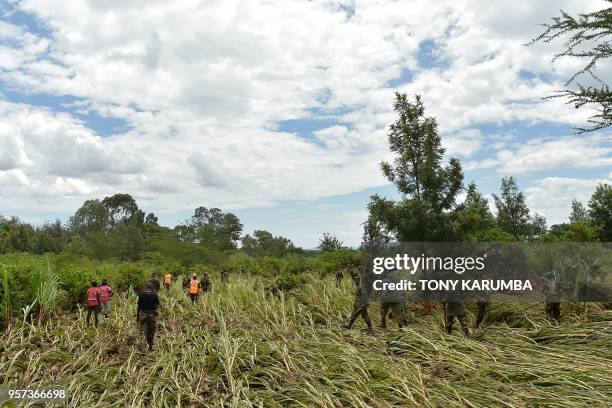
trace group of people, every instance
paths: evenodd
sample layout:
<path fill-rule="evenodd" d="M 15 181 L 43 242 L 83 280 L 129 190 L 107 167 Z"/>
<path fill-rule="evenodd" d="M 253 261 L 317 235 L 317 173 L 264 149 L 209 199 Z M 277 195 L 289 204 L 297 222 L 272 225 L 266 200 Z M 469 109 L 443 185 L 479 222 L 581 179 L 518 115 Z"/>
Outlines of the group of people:
<path fill-rule="evenodd" d="M 160 306 L 160 300 L 158 294 L 162 286 L 157 274 L 153 274 L 150 280 L 145 284 L 144 289 L 138 296 L 136 317 L 141 333 L 144 335 L 149 352 L 153 347 L 154 339 L 157 327 L 157 312 Z M 86 296 L 87 313 L 86 320 L 87 325 L 90 325 L 91 317 L 93 314 L 95 327 L 98 325 L 98 316 L 101 312 L 107 319 L 109 317 L 110 307 L 110 300 L 113 295 L 113 290 L 108 284 L 107 280 L 103 279 L 99 287 L 97 281 L 92 281 L 91 286 L 87 289 Z M 199 295 L 210 291 L 211 283 L 208 274 L 204 272 L 201 279 L 198 280 L 195 274 L 190 278 L 183 282 L 183 286 L 187 289 L 187 293 L 193 303 L 195 303 Z M 173 275 L 170 273 L 166 273 L 163 278 L 163 286 L 168 292 L 173 285 Z"/>
<path fill-rule="evenodd" d="M 346 323 L 341 326 L 350 329 L 359 317 L 363 319 L 368 328 L 372 330 L 372 322 L 368 312 L 370 300 L 368 292 L 364 284 L 360 282 L 359 273 L 357 268 L 349 264 L 348 271 L 356 287 L 354 295 L 354 301 L 352 311 Z M 442 301 L 444 312 L 444 327 L 447 334 L 452 334 L 454 322 L 457 321 L 461 327 L 465 335 L 471 335 L 471 330 L 467 323 L 466 311 L 464 303 L 459 301 Z M 381 302 L 380 310 L 381 328 L 387 328 L 387 318 L 391 317 L 396 320 L 400 329 L 407 323 L 406 311 L 404 302 Z M 547 297 L 545 310 L 549 319 L 558 322 L 560 318 L 560 302 L 556 292 L 554 279 L 550 279 L 546 281 L 547 287 L 544 291 Z M 473 328 L 477 330 L 484 320 L 491 304 L 488 293 L 479 293 L 476 300 L 477 314 Z M 423 303 L 424 314 L 430 314 L 432 305 L 428 298 Z M 340 287 L 342 283 L 343 273 L 341 269 L 336 272 L 336 286 Z"/>
<path fill-rule="evenodd" d="M 205 271 L 201 277 L 198 281 L 197 275 L 193 274 L 191 278 L 187 277 L 183 280 L 183 288 L 188 289 L 188 293 L 193 305 L 197 300 L 200 294 L 209 292 L 211 288 L 211 283 L 208 275 Z"/>
<path fill-rule="evenodd" d="M 113 295 L 112 289 L 108 284 L 106 279 L 103 279 L 99 287 L 97 281 L 92 281 L 91 286 L 87 291 L 87 323 L 89 326 L 91 316 L 93 313 L 95 326 L 98 326 L 98 316 L 101 312 L 107 319 L 110 309 L 110 299 Z"/>
<path fill-rule="evenodd" d="M 141 331 L 144 335 L 149 350 L 153 349 L 153 342 L 156 330 L 157 311 L 160 305 L 158 293 L 161 287 L 157 274 L 154 274 L 138 297 L 137 312 L 137 319 Z M 368 327 L 372 330 L 372 322 L 369 316 L 369 294 L 360 276 L 358 268 L 350 264 L 346 267 L 346 272 L 351 278 L 356 287 L 353 308 L 348 320 L 343 326 L 349 330 L 360 315 Z M 109 317 L 110 303 L 113 291 L 105 278 L 99 286 L 96 281 L 91 281 L 91 286 L 87 291 L 87 322 L 89 326 L 91 316 L 94 315 L 94 324 L 98 326 L 98 316 L 101 312 L 107 319 Z M 446 333 L 452 334 L 454 321 L 457 320 L 466 335 L 471 334 L 467 322 L 465 308 L 463 302 L 449 301 L 443 302 Z M 407 324 L 405 302 L 381 302 L 380 312 L 381 316 L 380 328 L 386 328 L 388 317 L 396 320 L 400 329 Z M 199 280 L 196 274 L 183 280 L 183 287 L 194 305 L 200 295 L 209 292 L 211 288 L 211 280 L 205 271 Z M 491 302 L 487 297 L 479 299 L 476 303 L 478 309 L 474 328 L 478 328 L 483 321 Z M 559 320 L 560 314 L 560 304 L 557 299 L 550 299 L 546 305 L 546 312 L 553 320 Z M 163 280 L 163 285 L 166 290 L 170 290 L 173 282 L 173 277 L 171 273 L 165 273 Z M 341 269 L 336 272 L 336 286 L 340 287 L 344 278 L 344 271 Z M 222 281 L 227 282 L 229 278 L 229 270 L 225 269 L 220 274 Z"/>

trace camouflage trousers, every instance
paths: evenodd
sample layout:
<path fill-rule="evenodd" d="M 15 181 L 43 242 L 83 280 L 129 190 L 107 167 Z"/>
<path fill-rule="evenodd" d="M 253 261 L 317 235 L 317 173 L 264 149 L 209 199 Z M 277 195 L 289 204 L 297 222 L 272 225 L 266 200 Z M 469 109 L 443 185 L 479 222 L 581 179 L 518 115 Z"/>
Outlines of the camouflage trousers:
<path fill-rule="evenodd" d="M 360 316 L 362 317 L 369 329 L 372 325 L 368 312 L 369 303 L 368 300 L 364 299 L 360 296 L 358 291 L 355 299 L 352 312 L 348 322 L 345 327 L 349 328 L 352 327 L 356 319 Z"/>
<path fill-rule="evenodd" d="M 465 315 L 461 314 L 462 315 L 446 315 L 445 318 L 445 327 L 447 334 L 452 334 L 453 323 L 455 318 L 458 320 L 463 330 L 466 335 L 469 334 L 469 330 L 466 319 Z"/>
<path fill-rule="evenodd" d="M 554 301 L 547 301 L 546 304 L 546 312 L 549 318 L 555 321 L 559 321 L 560 319 L 561 309 L 560 302 Z"/>
<path fill-rule="evenodd" d="M 396 320 L 401 329 L 407 322 L 406 314 L 405 309 L 405 304 L 398 302 L 382 302 L 380 310 L 381 316 L 381 321 L 380 328 L 386 328 L 387 316 Z M 389 316 L 389 312 L 393 313 Z"/>
<path fill-rule="evenodd" d="M 478 328 L 483 321 L 487 311 L 490 305 L 490 302 L 486 301 L 478 301 L 480 302 L 476 302 L 478 308 L 476 320 L 474 327 Z"/>
<path fill-rule="evenodd" d="M 156 330 L 156 325 L 157 313 L 154 311 L 145 311 L 141 312 L 139 322 L 139 327 L 142 334 L 145 337 L 147 345 L 151 348 L 153 346 L 153 342 Z"/>

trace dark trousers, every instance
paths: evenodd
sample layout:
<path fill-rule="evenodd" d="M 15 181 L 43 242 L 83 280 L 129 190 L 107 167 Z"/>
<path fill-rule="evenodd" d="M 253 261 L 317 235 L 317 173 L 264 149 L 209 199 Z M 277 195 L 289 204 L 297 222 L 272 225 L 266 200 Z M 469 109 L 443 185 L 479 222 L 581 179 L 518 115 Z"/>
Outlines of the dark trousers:
<path fill-rule="evenodd" d="M 141 312 L 140 320 L 139 323 L 141 332 L 145 337 L 149 350 L 151 350 L 153 346 L 153 343 L 156 330 L 156 312 Z"/>
<path fill-rule="evenodd" d="M 381 310 L 381 328 L 386 328 L 386 322 L 390 311 L 392 312 L 392 316 L 398 323 L 400 330 L 407 322 L 405 311 L 405 306 L 403 303 L 389 302 L 382 302 L 380 312 Z"/>
<path fill-rule="evenodd" d="M 475 325 L 475 329 L 476 327 L 477 329 L 484 319 L 486 313 L 490 304 L 490 302 L 477 302 L 477 306 L 478 308 L 476 320 Z"/>
<path fill-rule="evenodd" d="M 546 312 L 549 317 L 550 318 L 555 320 L 557 322 L 560 318 L 560 313 L 561 311 L 560 306 L 560 302 L 547 302 L 546 305 Z"/>
<path fill-rule="evenodd" d="M 198 297 L 198 294 L 189 294 L 190 297 L 193 304 L 195 304 L 196 301 Z"/>
<path fill-rule="evenodd" d="M 453 323 L 455 318 L 458 320 L 463 330 L 466 335 L 469 334 L 469 330 L 466 321 L 465 315 L 460 315 L 452 316 L 446 315 L 445 320 L 445 328 L 448 335 L 452 334 Z"/>
<path fill-rule="evenodd" d="M 94 315 L 94 322 L 96 327 L 98 324 L 98 320 L 99 310 L 100 312 L 99 306 L 88 306 L 86 322 L 87 320 L 87 325 L 91 324 L 90 323 L 90 319 L 92 312 Z"/>
<path fill-rule="evenodd" d="M 362 297 L 360 293 L 358 288 L 357 291 L 354 303 L 352 312 L 346 325 L 347 328 L 351 328 L 357 318 L 361 316 L 370 329 L 372 325 L 368 312 L 369 303 L 367 299 Z"/>

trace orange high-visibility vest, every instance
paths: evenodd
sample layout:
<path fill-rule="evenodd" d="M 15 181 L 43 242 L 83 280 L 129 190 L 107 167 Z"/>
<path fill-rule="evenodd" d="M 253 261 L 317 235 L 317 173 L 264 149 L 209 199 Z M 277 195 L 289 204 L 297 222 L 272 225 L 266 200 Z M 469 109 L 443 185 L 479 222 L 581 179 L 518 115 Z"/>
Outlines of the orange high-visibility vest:
<path fill-rule="evenodd" d="M 92 287 L 87 290 L 87 306 L 94 307 L 94 306 L 98 306 L 98 301 L 99 289 L 96 287 Z"/>
<path fill-rule="evenodd" d="M 164 283 L 169 285 L 170 283 L 171 285 L 172 279 L 172 275 L 170 274 L 166 274 L 164 277 Z"/>
<path fill-rule="evenodd" d="M 192 279 L 190 282 L 189 294 L 198 294 L 199 288 L 199 283 L 197 279 Z"/>
<path fill-rule="evenodd" d="M 110 287 L 107 285 L 102 285 L 99 289 L 98 294 L 99 292 L 99 297 L 101 302 L 109 301 L 110 297 Z"/>

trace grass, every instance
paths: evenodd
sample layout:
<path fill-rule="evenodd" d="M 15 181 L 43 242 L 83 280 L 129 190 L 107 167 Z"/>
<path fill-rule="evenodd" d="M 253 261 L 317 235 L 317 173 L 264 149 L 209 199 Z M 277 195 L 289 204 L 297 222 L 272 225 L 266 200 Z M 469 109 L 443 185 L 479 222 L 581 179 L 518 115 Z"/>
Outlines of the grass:
<path fill-rule="evenodd" d="M 66 386 L 70 389 L 72 407 L 142 406 L 281 407 L 437 407 L 610 406 L 612 375 L 612 314 L 592 304 L 587 311 L 580 305 L 564 305 L 563 325 L 550 325 L 544 318 L 543 306 L 529 308 L 516 304 L 494 305 L 488 325 L 467 338 L 458 332 L 450 336 L 443 334 L 441 310 L 429 317 L 413 317 L 402 332 L 395 330 L 366 332 L 360 320 L 351 331 L 339 327 L 352 306 L 350 282 L 337 290 L 332 279 L 310 279 L 290 295 L 266 296 L 265 283 L 258 278 L 233 276 L 228 286 L 214 280 L 212 293 L 205 295 L 195 307 L 177 285 L 160 295 L 163 303 L 154 353 L 140 352 L 141 339 L 135 323 L 135 293 L 121 293 L 113 298 L 111 319 L 102 319 L 99 328 L 85 326 L 84 311 L 66 312 L 39 325 L 13 322 L 0 337 L 0 378 L 5 386 L 19 387 Z M 370 314 L 378 321 L 378 305 L 371 305 Z"/>

